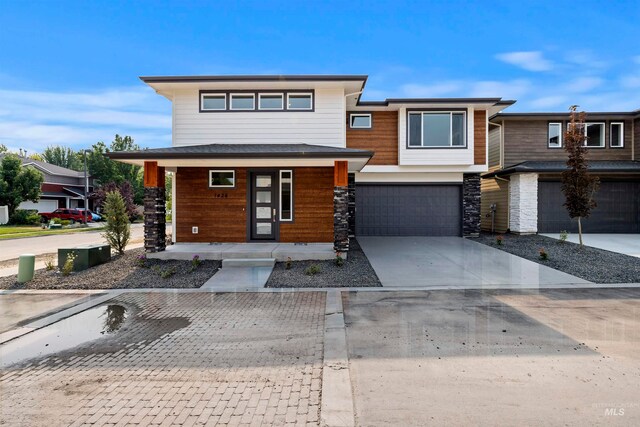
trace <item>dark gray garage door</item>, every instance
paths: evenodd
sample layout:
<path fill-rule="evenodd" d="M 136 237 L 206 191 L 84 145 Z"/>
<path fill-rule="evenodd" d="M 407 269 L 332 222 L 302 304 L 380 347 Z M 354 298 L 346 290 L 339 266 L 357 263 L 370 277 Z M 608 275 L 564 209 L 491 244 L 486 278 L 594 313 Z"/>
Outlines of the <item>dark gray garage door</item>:
<path fill-rule="evenodd" d="M 583 232 L 590 233 L 640 233 L 640 182 L 601 182 L 599 190 L 595 196 L 598 205 L 587 220 L 583 220 Z M 538 228 L 539 232 L 557 233 L 566 230 L 573 233 L 577 231 L 577 221 L 570 219 L 563 204 L 565 200 L 564 195 L 561 190 L 561 182 L 541 182 L 539 183 L 538 202 Z"/>
<path fill-rule="evenodd" d="M 461 235 L 461 187 L 456 185 L 376 185 L 356 184 L 356 235 L 367 236 L 457 236 Z"/>

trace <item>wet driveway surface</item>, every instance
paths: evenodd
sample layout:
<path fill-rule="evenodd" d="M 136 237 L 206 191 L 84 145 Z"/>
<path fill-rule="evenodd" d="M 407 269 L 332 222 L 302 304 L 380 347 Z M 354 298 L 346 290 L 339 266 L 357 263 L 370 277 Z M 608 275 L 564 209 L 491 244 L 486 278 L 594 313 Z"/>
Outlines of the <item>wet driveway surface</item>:
<path fill-rule="evenodd" d="M 90 310 L 22 337 L 22 355 L 11 341 L 0 348 L 5 354 L 0 379 L 2 424 L 13 425 L 46 426 L 94 424 L 170 425 L 199 424 L 283 424 L 290 422 L 315 425 L 319 418 L 322 366 L 325 293 L 307 292 L 297 294 L 131 293 L 122 295 Z M 48 346 L 57 346 L 54 351 L 47 351 Z"/>
<path fill-rule="evenodd" d="M 582 279 L 476 242 L 458 237 L 358 237 L 358 241 L 384 287 L 445 287 L 453 289 L 478 288 L 492 286 L 517 288 L 589 283 Z"/>
<path fill-rule="evenodd" d="M 472 291 L 354 292 L 343 294 L 351 379 L 358 425 L 597 425 L 617 422 L 640 426 L 640 288 L 523 291 L 501 290 Z"/>

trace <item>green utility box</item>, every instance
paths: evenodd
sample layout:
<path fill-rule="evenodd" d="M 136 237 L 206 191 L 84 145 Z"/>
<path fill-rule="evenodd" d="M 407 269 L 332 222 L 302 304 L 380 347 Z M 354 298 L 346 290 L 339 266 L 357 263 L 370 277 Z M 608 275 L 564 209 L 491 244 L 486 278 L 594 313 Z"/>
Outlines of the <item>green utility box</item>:
<path fill-rule="evenodd" d="M 18 281 L 20 283 L 25 283 L 32 280 L 34 276 L 35 262 L 35 255 L 31 254 L 24 254 L 19 256 Z"/>
<path fill-rule="evenodd" d="M 69 253 L 74 252 L 76 256 L 74 263 L 74 271 L 81 271 L 100 264 L 110 261 L 111 257 L 111 249 L 109 245 L 87 245 L 85 246 L 81 246 L 69 248 L 58 248 L 58 266 L 61 270 L 65 262 Z"/>

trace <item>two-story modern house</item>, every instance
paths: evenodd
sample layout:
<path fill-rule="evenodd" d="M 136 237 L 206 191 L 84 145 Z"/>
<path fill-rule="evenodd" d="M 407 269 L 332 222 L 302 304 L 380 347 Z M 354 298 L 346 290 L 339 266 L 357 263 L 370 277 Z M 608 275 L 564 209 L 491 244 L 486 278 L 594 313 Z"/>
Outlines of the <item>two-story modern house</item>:
<path fill-rule="evenodd" d="M 561 174 L 566 168 L 567 154 L 564 149 L 563 139 L 570 118 L 568 113 L 500 113 L 491 117 L 489 127 L 489 173 L 483 175 L 482 186 L 482 229 L 499 232 L 530 233 L 542 232 L 557 233 L 562 231 L 577 232 L 577 221 L 570 219 L 563 204 L 565 200 L 561 188 Z M 583 221 L 583 231 L 594 233 L 640 233 L 640 110 L 627 112 L 588 113 L 586 119 L 586 129 L 589 169 L 600 178 L 600 188 L 594 196 L 597 206 L 588 219 Z"/>
<path fill-rule="evenodd" d="M 367 77 L 356 75 L 257 76 L 141 77 L 143 81 L 172 102 L 173 138 L 171 147 L 108 154 L 112 159 L 144 166 L 146 247 L 150 251 L 164 250 L 164 171 L 174 172 L 173 201 L 173 238 L 175 242 L 268 242 L 333 243 L 336 251 L 348 251 L 348 234 L 373 236 L 431 235 L 474 236 L 480 231 L 480 174 L 488 171 L 487 158 L 488 119 L 513 103 L 499 98 L 399 99 L 372 102 L 360 100 Z"/>

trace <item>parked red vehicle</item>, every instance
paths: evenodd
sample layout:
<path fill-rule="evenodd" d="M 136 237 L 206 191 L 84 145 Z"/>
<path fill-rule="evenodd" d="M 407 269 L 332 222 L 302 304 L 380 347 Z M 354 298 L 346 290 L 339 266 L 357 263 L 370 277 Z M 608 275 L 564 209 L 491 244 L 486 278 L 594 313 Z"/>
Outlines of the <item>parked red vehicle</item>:
<path fill-rule="evenodd" d="M 79 222 L 84 223 L 85 219 L 82 211 L 74 209 L 57 209 L 53 212 L 49 213 L 39 213 L 44 222 L 49 221 L 54 218 L 58 218 L 62 220 L 68 220 L 72 223 Z M 91 215 L 88 215 L 87 222 L 91 222 L 92 220 Z"/>

